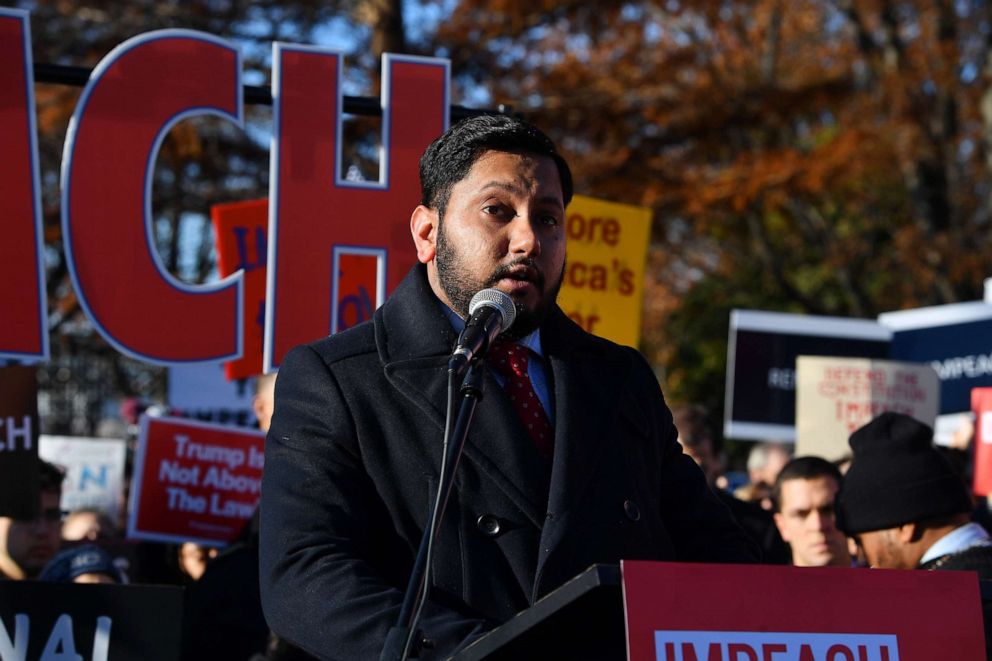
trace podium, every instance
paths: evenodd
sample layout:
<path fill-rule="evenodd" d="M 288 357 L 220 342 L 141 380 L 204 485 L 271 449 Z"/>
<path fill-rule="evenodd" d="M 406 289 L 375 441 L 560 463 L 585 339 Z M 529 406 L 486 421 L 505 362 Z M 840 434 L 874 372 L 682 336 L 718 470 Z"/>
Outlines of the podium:
<path fill-rule="evenodd" d="M 689 659 L 832 658 L 851 658 L 872 661 L 889 658 L 918 661 L 946 658 L 977 661 L 987 658 L 982 633 L 982 610 L 988 624 L 992 613 L 992 581 L 978 581 L 971 573 L 738 565 L 680 564 L 624 561 L 622 570 L 614 565 L 594 565 L 452 657 L 455 661 L 550 659 L 613 661 L 631 660 L 682 661 Z"/>
<path fill-rule="evenodd" d="M 623 600 L 620 587 L 620 568 L 616 565 L 594 565 L 557 589 L 538 600 L 535 604 L 471 644 L 452 658 L 458 661 L 501 661 L 520 661 L 524 659 L 585 659 L 601 661 L 623 661 L 627 656 L 624 633 Z"/>
<path fill-rule="evenodd" d="M 625 631 L 620 568 L 615 565 L 593 565 L 499 627 L 478 639 L 452 658 L 457 661 L 486 661 L 566 658 L 571 660 L 622 661 L 626 659 Z"/>

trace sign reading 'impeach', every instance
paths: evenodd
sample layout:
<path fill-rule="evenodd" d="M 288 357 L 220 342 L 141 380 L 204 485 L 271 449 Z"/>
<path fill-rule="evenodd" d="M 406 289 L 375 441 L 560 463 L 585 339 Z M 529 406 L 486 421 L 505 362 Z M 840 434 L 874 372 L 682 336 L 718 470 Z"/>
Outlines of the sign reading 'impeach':
<path fill-rule="evenodd" d="M 655 631 L 656 657 L 658 661 L 885 661 L 899 661 L 898 641 L 896 635 L 798 633 L 794 632 L 691 631 Z"/>
<path fill-rule="evenodd" d="M 687 563 L 622 561 L 622 578 L 629 661 L 932 661 L 936 659 L 979 661 L 985 659 L 981 598 L 975 572 L 934 572 Z"/>

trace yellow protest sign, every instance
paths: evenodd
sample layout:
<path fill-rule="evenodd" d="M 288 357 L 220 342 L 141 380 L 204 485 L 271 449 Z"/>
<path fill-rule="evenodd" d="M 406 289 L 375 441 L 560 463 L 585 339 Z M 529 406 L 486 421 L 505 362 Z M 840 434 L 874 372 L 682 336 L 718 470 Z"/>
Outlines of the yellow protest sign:
<path fill-rule="evenodd" d="M 621 344 L 638 347 L 643 300 L 643 282 L 651 219 L 651 209 L 610 202 L 576 195 L 566 211 L 567 255 L 566 273 L 558 301 L 563 311 L 587 331 Z"/>

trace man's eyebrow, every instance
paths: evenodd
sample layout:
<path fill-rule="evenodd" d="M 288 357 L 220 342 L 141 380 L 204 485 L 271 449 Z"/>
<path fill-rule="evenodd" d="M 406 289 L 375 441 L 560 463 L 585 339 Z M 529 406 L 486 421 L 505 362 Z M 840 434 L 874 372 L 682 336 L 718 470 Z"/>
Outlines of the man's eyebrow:
<path fill-rule="evenodd" d="M 507 181 L 493 180 L 482 186 L 479 190 L 481 193 L 493 188 L 506 191 L 513 194 L 524 195 L 527 191 L 526 187 L 513 182 Z M 552 195 L 545 195 L 537 198 L 536 202 L 540 204 L 551 204 L 556 206 L 563 207 L 563 201 L 560 197 Z"/>
<path fill-rule="evenodd" d="M 500 189 L 509 192 L 518 194 L 523 192 L 524 188 L 516 183 L 504 181 L 494 180 L 487 183 L 480 188 L 480 192 L 486 191 L 492 188 Z"/>
<path fill-rule="evenodd" d="M 551 195 L 546 196 L 542 196 L 535 201 L 539 204 L 549 204 L 560 208 L 564 208 L 563 200 L 559 197 Z"/>

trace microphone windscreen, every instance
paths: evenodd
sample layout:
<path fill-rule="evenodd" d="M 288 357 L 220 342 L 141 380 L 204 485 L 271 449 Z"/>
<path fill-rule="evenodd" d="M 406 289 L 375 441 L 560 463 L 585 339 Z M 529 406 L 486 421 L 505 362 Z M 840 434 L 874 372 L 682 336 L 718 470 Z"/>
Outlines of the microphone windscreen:
<path fill-rule="evenodd" d="M 512 325 L 516 315 L 516 309 L 512 297 L 505 293 L 495 288 L 481 290 L 474 295 L 469 304 L 469 315 L 474 314 L 476 310 L 483 306 L 488 306 L 493 307 L 500 311 L 503 320 L 502 327 L 502 331 L 506 331 Z"/>

